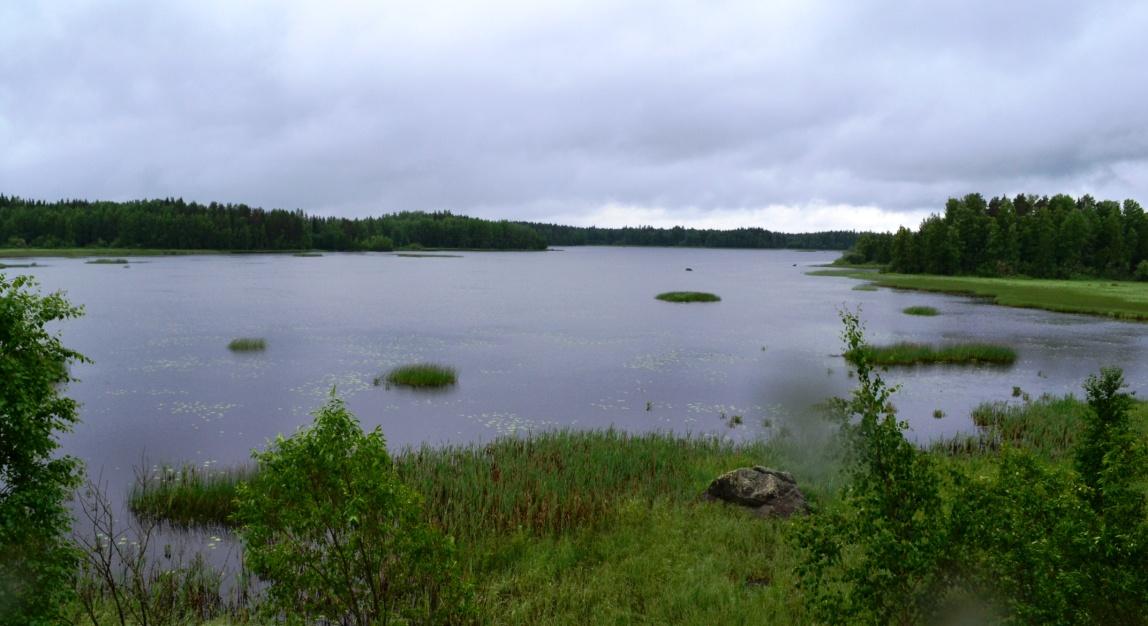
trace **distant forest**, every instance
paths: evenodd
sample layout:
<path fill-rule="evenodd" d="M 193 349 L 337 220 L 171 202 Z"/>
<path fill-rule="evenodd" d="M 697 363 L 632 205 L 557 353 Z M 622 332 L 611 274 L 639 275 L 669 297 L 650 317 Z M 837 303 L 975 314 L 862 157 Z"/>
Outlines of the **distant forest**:
<path fill-rule="evenodd" d="M 519 222 L 541 233 L 550 245 L 573 246 L 585 245 L 735 248 L 770 248 L 841 250 L 848 249 L 858 241 L 859 234 L 854 231 L 832 231 L 796 234 L 775 232 L 758 228 L 743 228 L 728 230 L 699 229 L 679 227 L 668 228 L 640 227 L 608 228 L 568 226 L 526 222 Z"/>
<path fill-rule="evenodd" d="M 241 204 L 201 204 L 172 198 L 123 202 L 73 200 L 47 202 L 0 195 L 0 247 L 80 248 L 91 247 L 260 251 L 319 249 L 339 251 L 384 251 L 399 247 L 541 250 L 548 245 L 605 245 L 749 248 L 846 249 L 858 242 L 858 233 L 849 230 L 789 235 L 752 227 L 725 231 L 684 228 L 601 228 L 487 220 L 456 215 L 446 212 L 404 212 L 378 217 L 357 219 L 310 216 L 301 211 L 266 210 Z"/>
<path fill-rule="evenodd" d="M 493 221 L 454 215 L 448 212 L 405 212 L 373 218 L 310 217 L 301 211 L 265 210 L 241 204 L 200 204 L 179 199 L 162 199 L 120 202 L 69 200 L 50 203 L 0 195 L 0 247 L 96 247 L 262 251 L 317 249 L 339 251 L 383 251 L 401 247 L 545 250 L 546 242 L 535 230 L 507 221 Z"/>
<path fill-rule="evenodd" d="M 1077 199 L 1063 194 L 1052 196 L 1018 195 L 1014 198 L 995 197 L 987 201 L 979 193 L 948 199 L 943 216 L 935 214 L 924 220 L 916 232 L 903 227 L 894 234 L 864 234 L 842 260 L 853 263 L 878 263 L 895 272 L 958 275 L 1002 276 L 1021 275 L 1044 278 L 1099 277 L 1148 279 L 1148 219 L 1139 203 L 1129 199 L 1122 203 L 1110 200 L 1098 201 L 1087 194 Z"/>

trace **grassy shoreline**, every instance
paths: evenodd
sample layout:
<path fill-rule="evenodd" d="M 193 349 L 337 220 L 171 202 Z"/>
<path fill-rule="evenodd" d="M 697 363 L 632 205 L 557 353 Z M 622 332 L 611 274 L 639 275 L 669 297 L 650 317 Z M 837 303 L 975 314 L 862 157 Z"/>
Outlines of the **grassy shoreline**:
<path fill-rule="evenodd" d="M 1148 282 L 1116 281 L 1094 279 L 1064 280 L 1016 278 L 992 278 L 882 273 L 871 270 L 845 269 L 825 269 L 808 272 L 812 276 L 836 276 L 868 281 L 882 287 L 962 295 L 991 299 L 994 304 L 1022 308 L 1034 308 L 1056 312 L 1086 314 L 1136 321 L 1148 321 Z"/>

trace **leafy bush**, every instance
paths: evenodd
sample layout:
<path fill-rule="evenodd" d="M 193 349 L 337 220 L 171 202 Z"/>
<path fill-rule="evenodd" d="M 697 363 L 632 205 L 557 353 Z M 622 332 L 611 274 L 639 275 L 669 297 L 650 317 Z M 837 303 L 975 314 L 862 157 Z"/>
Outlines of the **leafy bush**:
<path fill-rule="evenodd" d="M 843 341 L 857 372 L 858 385 L 849 408 L 855 420 L 843 424 L 848 447 L 852 487 L 845 493 L 841 509 L 813 516 L 798 535 L 807 552 L 806 560 L 799 566 L 800 584 L 812 604 L 813 613 L 826 623 L 864 623 L 891 624 L 924 623 L 933 613 L 949 585 L 946 576 L 950 554 L 947 519 L 940 493 L 940 475 L 926 455 L 903 437 L 908 424 L 898 421 L 889 408 L 889 399 L 895 389 L 887 386 L 870 363 L 859 316 L 843 310 Z"/>
<path fill-rule="evenodd" d="M 1137 265 L 1134 272 L 1135 279 L 1139 281 L 1148 281 L 1148 260 L 1142 260 Z"/>
<path fill-rule="evenodd" d="M 78 316 L 83 309 L 70 305 L 59 292 L 44 296 L 29 291 L 37 283 L 25 276 L 17 277 L 10 282 L 0 273 L 0 624 L 57 624 L 58 610 L 71 594 L 70 578 L 76 563 L 76 553 L 65 537 L 71 521 L 64 504 L 79 481 L 81 470 L 77 459 L 57 456 L 56 433 L 68 430 L 77 420 L 76 402 L 59 394 L 60 386 L 69 381 L 68 363 L 87 360 L 78 353 L 66 348 L 44 327 L 50 323 Z"/>
<path fill-rule="evenodd" d="M 423 517 L 421 497 L 398 480 L 380 429 L 365 434 L 340 400 L 333 398 L 316 414 L 314 424 L 289 438 L 279 437 L 268 450 L 255 454 L 259 470 L 249 483 L 239 485 L 237 514 L 250 570 L 268 582 L 268 608 L 286 616 L 290 624 L 321 620 L 358 625 L 382 623 L 398 618 L 417 625 L 463 621 L 470 607 L 469 590 L 461 584 L 452 541 L 428 526 Z"/>

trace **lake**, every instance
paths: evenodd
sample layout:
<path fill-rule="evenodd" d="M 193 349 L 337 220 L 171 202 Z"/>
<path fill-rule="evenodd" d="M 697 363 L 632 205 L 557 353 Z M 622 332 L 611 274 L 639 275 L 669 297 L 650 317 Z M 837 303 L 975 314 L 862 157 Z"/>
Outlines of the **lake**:
<path fill-rule="evenodd" d="M 235 464 L 278 434 L 294 432 L 334 389 L 367 428 L 381 426 L 391 446 L 479 441 L 541 429 L 614 427 L 630 431 L 663 430 L 737 438 L 755 437 L 801 426 L 810 404 L 853 388 L 841 357 L 839 308 L 861 306 L 870 342 L 990 340 L 1015 346 L 1020 358 L 1013 367 L 930 367 L 890 370 L 886 379 L 904 385 L 892 400 L 919 440 L 972 431 L 969 410 L 981 401 L 1012 399 L 1014 385 L 1030 394 L 1079 392 L 1083 379 L 1102 365 L 1122 366 L 1134 389 L 1144 393 L 1148 370 L 1148 337 L 1142 324 L 989 305 L 971 298 L 887 290 L 854 292 L 851 279 L 808 276 L 804 273 L 839 256 L 834 252 L 629 248 L 571 248 L 543 253 L 463 252 L 454 257 L 413 257 L 379 253 L 331 254 L 316 258 L 270 255 L 140 257 L 126 267 L 59 258 L 33 259 L 43 267 L 4 270 L 36 275 L 45 290 L 63 290 L 87 315 L 60 325 L 64 342 L 95 361 L 73 368 L 80 380 L 66 391 L 82 403 L 82 423 L 62 440 L 66 451 L 84 460 L 91 476 L 102 475 L 117 498 L 140 463 Z M 430 393 L 372 385 L 372 379 L 397 365 L 425 360 L 455 366 L 460 382 L 450 391 Z M 673 304 L 654 300 L 656 293 L 673 290 L 710 291 L 723 297 L 715 304 Z M 226 344 L 243 335 L 267 339 L 264 353 L 231 353 Z M 933 318 L 905 316 L 900 309 L 917 304 L 937 307 L 942 314 Z M 727 426 L 735 414 L 743 424 Z"/>

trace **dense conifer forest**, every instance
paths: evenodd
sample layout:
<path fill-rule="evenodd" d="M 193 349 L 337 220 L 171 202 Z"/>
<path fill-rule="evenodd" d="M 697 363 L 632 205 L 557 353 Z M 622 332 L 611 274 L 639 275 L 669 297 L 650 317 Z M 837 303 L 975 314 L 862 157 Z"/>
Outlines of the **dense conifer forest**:
<path fill-rule="evenodd" d="M 740 248 L 848 249 L 856 243 L 859 235 L 852 230 L 793 234 L 750 228 L 727 230 L 638 227 L 616 228 L 579 227 L 525 222 L 493 221 L 441 212 L 404 212 L 369 218 L 314 217 L 298 210 L 252 208 L 244 204 L 202 204 L 171 198 L 121 202 L 74 200 L 50 202 L 0 195 L 0 247 L 71 248 L 103 247 L 196 250 L 266 251 L 313 249 L 341 251 L 371 250 L 379 251 L 402 247 L 542 250 L 548 245 L 606 245 Z"/>
<path fill-rule="evenodd" d="M 987 201 L 979 193 L 948 199 L 943 216 L 935 214 L 924 220 L 916 232 L 903 227 L 894 234 L 864 234 L 844 259 L 852 263 L 879 263 L 898 273 L 998 276 L 1023 275 L 1042 278 L 1103 277 L 1148 279 L 1148 219 L 1139 203 L 1129 198 L 1122 203 L 1110 200 L 1098 201 L 1088 194 L 1076 199 L 1068 195 L 1040 196 L 1020 194 L 1013 198 L 995 197 Z"/>
<path fill-rule="evenodd" d="M 538 223 L 522 222 L 541 234 L 550 245 L 572 246 L 583 245 L 611 245 L 673 247 L 822 249 L 837 250 L 848 249 L 857 242 L 859 235 L 856 231 L 832 231 L 808 233 L 781 233 L 758 228 L 741 228 L 729 230 L 701 229 L 678 227 L 669 228 L 639 227 L 612 228 L 580 227 Z"/>
<path fill-rule="evenodd" d="M 93 247 L 263 251 L 316 249 L 342 251 L 367 250 L 381 251 L 404 247 L 541 250 L 547 243 L 537 232 L 516 223 L 471 218 L 444 212 L 405 212 L 377 217 L 355 219 L 310 216 L 301 211 L 266 210 L 241 204 L 201 204 L 173 198 L 122 202 L 67 200 L 50 203 L 0 195 L 0 247 L 86 248 Z"/>

